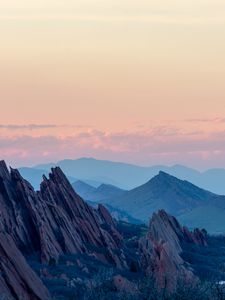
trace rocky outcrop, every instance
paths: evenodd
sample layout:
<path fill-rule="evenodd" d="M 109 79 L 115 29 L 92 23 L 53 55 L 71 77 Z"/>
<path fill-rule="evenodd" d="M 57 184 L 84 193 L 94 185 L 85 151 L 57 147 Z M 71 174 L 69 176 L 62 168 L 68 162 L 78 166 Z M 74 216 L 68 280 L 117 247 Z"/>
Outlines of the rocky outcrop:
<path fill-rule="evenodd" d="M 129 240 L 130 244 L 123 244 L 123 238 L 118 229 L 118 224 L 111 216 L 107 209 L 102 204 L 95 209 L 88 205 L 74 190 L 60 168 L 53 168 L 48 178 L 44 175 L 39 192 L 34 191 L 33 187 L 23 178 L 17 170 L 13 169 L 9 171 L 5 163 L 1 160 L 0 165 L 0 293 L 16 299 L 35 300 L 49 300 L 49 294 L 44 286 L 28 265 L 24 257 L 32 255 L 38 256 L 40 262 L 54 265 L 62 254 L 78 254 L 82 257 L 92 257 L 98 266 L 100 262 L 109 267 L 129 272 L 128 264 L 134 260 L 138 272 L 140 265 L 147 275 L 153 274 L 157 281 L 159 287 L 173 290 L 180 275 L 187 280 L 193 280 L 194 276 L 191 270 L 181 257 L 183 244 L 190 243 L 205 246 L 206 240 L 203 232 L 197 229 L 191 233 L 186 227 L 182 227 L 176 219 L 162 210 L 155 214 L 151 219 L 147 236 L 141 239 L 138 247 L 138 235 Z M 129 290 L 135 292 L 137 288 L 129 280 L 115 274 L 114 283 L 118 291 Z M 78 269 L 89 273 L 88 268 L 84 262 L 77 260 Z M 132 243 L 136 245 L 133 249 L 127 249 Z M 44 270 L 39 270 L 41 274 L 45 274 Z"/>
<path fill-rule="evenodd" d="M 123 256 L 117 256 L 114 254 L 114 250 L 119 250 L 118 241 L 110 234 L 112 227 L 114 232 L 117 232 L 116 228 L 110 215 L 105 208 L 100 208 L 99 210 L 95 210 L 82 200 L 76 193 L 63 173 L 60 168 L 53 168 L 48 180 L 46 177 L 42 182 L 40 191 L 38 194 L 48 207 L 48 212 L 47 216 L 55 235 L 60 237 L 59 241 L 63 252 L 70 253 L 89 253 L 89 245 L 94 246 L 97 248 L 105 248 L 105 256 L 103 260 L 114 264 L 118 267 L 122 267 L 123 263 Z M 104 224 L 110 225 L 110 231 L 107 230 L 107 227 L 103 227 Z M 97 253 L 90 253 L 93 255 L 100 258 Z"/>
<path fill-rule="evenodd" d="M 17 248 L 14 242 L 10 236 L 6 234 L 1 232 L 0 235 L 0 295 L 5 299 L 32 300 L 47 300 L 51 298 L 47 290 L 44 286 L 41 281 L 28 265 L 21 253 Z"/>
<path fill-rule="evenodd" d="M 198 229 L 196 229 L 192 232 L 188 230 L 188 228 L 181 226 L 175 217 L 172 216 L 163 210 L 158 211 L 158 213 L 154 213 L 150 221 L 149 231 L 149 235 L 153 241 L 154 240 L 167 241 L 171 247 L 175 246 L 177 248 L 173 250 L 180 250 L 180 242 L 187 242 L 202 245 L 207 245 L 204 233 Z"/>
<path fill-rule="evenodd" d="M 114 227 L 116 226 L 116 222 L 115 221 L 110 214 L 106 208 L 101 204 L 99 204 L 98 207 L 98 211 L 101 218 L 103 222 L 104 223 L 108 224 L 110 226 Z"/>
<path fill-rule="evenodd" d="M 121 268 L 126 267 L 125 259 L 121 249 L 122 238 L 116 228 L 116 224 L 106 209 L 101 205 L 97 210 L 86 204 L 76 193 L 63 173 L 59 168 L 53 168 L 48 180 L 44 175 L 43 181 L 40 187 L 40 191 L 35 192 L 33 188 L 27 181 L 23 179 L 18 170 L 12 169 L 9 171 L 4 161 L 0 161 L 0 233 L 0 249 L 1 253 L 0 265 L 1 269 L 0 284 L 0 291 L 17 299 L 48 299 L 48 294 L 41 282 L 28 266 L 21 252 L 25 255 L 38 254 L 41 262 L 49 263 L 53 260 L 56 261 L 61 254 L 85 254 L 95 258 L 100 261 Z"/>
<path fill-rule="evenodd" d="M 44 176 L 39 192 L 35 192 L 31 185 L 25 180 L 22 177 L 18 171 L 13 169 L 9 172 L 4 162 L 0 162 L 0 228 L 4 231 L 10 234 L 18 247 L 23 253 L 28 254 L 39 251 L 42 262 L 47 262 L 52 258 L 57 260 L 60 254 L 67 253 L 85 253 L 93 255 L 104 261 L 112 263 L 119 267 L 123 266 L 123 256 L 119 254 L 115 255 L 115 250 L 119 250 L 118 245 L 118 237 L 120 236 L 110 215 L 105 208 L 101 206 L 97 211 L 88 205 L 77 195 L 60 168 L 54 168 L 50 174 L 48 179 Z M 97 248 L 105 248 L 105 255 L 98 256 L 98 252 L 94 253 L 89 250 L 90 246 Z M 108 224 L 110 228 L 109 232 L 104 225 Z M 113 230 L 114 234 L 110 234 Z"/>
<path fill-rule="evenodd" d="M 205 246 L 207 245 L 205 237 L 203 232 L 197 229 L 193 232 L 190 232 L 186 227 L 182 227 L 175 218 L 169 215 L 163 210 L 162 210 L 154 214 L 150 222 L 149 229 L 147 236 L 141 240 L 140 247 L 142 254 L 142 265 L 147 274 L 154 274 L 159 287 L 167 289 L 171 291 L 176 287 L 176 282 L 180 279 L 188 281 L 195 279 L 191 269 L 186 264 L 181 257 L 182 249 L 182 245 L 185 243 L 191 243 Z"/>

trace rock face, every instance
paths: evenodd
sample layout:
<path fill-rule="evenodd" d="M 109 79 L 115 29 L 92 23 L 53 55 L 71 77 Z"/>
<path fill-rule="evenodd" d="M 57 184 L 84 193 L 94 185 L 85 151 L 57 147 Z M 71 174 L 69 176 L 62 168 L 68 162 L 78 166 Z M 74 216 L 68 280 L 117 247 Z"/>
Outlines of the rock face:
<path fill-rule="evenodd" d="M 32 186 L 25 180 L 22 177 L 18 171 L 13 169 L 9 172 L 5 163 L 1 160 L 0 165 L 0 232 L 5 233 L 0 235 L 1 257 L 0 263 L 2 272 L 0 278 L 1 290 L 7 294 L 9 289 L 12 296 L 21 295 L 22 299 L 47 299 L 47 293 L 44 287 L 26 263 L 21 253 L 25 255 L 31 255 L 38 252 L 41 262 L 49 263 L 53 258 L 56 261 L 61 254 L 85 254 L 90 255 L 103 262 L 108 263 L 119 268 L 127 267 L 122 251 L 120 249 L 122 238 L 116 228 L 116 224 L 111 217 L 107 210 L 101 205 L 97 211 L 85 203 L 75 192 L 66 177 L 59 168 L 53 168 L 48 180 L 45 176 L 39 192 L 35 192 Z M 104 249 L 104 252 L 97 250 Z M 43 294 L 40 297 L 41 290 Z"/>
<path fill-rule="evenodd" d="M 42 262 L 47 262 L 52 258 L 57 259 L 60 254 L 67 253 L 89 253 L 88 245 L 106 248 L 105 255 L 102 259 L 121 267 L 123 262 L 119 257 L 114 255 L 114 250 L 118 250 L 118 239 L 114 239 L 106 229 L 103 229 L 103 224 L 107 224 L 109 228 L 116 232 L 115 224 L 106 209 L 101 206 L 98 210 L 93 209 L 82 200 L 75 192 L 60 168 L 53 168 L 48 180 L 44 175 L 43 181 L 39 192 L 35 192 L 31 185 L 25 180 L 21 176 L 18 171 L 13 169 L 9 172 L 4 162 L 0 163 L 0 185 L 1 229 L 10 234 L 18 247 L 23 253 L 28 254 L 39 251 Z"/>
<path fill-rule="evenodd" d="M 142 265 L 148 274 L 154 274 L 158 284 L 161 288 L 165 288 L 172 291 L 176 286 L 177 281 L 180 279 L 188 281 L 190 280 L 194 280 L 194 276 L 191 269 L 185 263 L 181 257 L 182 249 L 182 244 L 187 243 L 196 244 L 205 246 L 207 245 L 205 237 L 203 232 L 197 229 L 193 232 L 190 232 L 186 227 L 182 227 L 175 218 L 169 215 L 164 210 L 160 210 L 157 214 L 155 212 L 150 222 L 148 234 L 145 238 L 141 240 L 140 246 L 142 254 Z"/>
<path fill-rule="evenodd" d="M 15 299 L 24 300 L 46 300 L 51 298 L 47 290 L 44 286 L 41 281 L 28 265 L 21 253 L 17 248 L 14 242 L 10 236 L 6 234 L 1 232 L 0 235 L 0 294 L 5 299 L 12 299 L 13 296 Z"/>
<path fill-rule="evenodd" d="M 113 238 L 108 230 L 103 225 L 108 225 L 109 230 L 113 229 L 116 232 L 115 224 L 106 209 L 101 207 L 97 211 L 85 203 L 75 192 L 60 168 L 55 167 L 49 176 L 49 180 L 45 178 L 41 185 L 39 196 L 44 201 L 47 206 L 48 211 L 47 215 L 48 221 L 53 232 L 55 238 L 61 246 L 59 253 L 89 253 L 88 246 L 89 245 L 106 248 L 106 252 L 104 260 L 114 264 L 118 267 L 122 267 L 122 262 L 119 256 L 114 255 L 114 250 L 119 250 L 118 240 Z M 46 246 L 48 245 L 47 241 L 44 241 Z"/>

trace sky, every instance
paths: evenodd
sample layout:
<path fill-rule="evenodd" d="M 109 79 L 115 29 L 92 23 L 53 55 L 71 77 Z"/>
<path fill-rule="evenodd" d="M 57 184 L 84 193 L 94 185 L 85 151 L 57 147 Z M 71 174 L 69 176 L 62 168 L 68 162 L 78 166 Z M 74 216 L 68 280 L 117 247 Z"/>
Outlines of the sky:
<path fill-rule="evenodd" d="M 86 156 L 121 161 L 143 165 L 165 164 L 170 165 L 178 163 L 201 169 L 225 166 L 225 0 L 91 0 L 1 0 L 0 21 L 1 50 L 0 57 L 0 158 L 15 166 L 31 166 L 39 163 Z"/>

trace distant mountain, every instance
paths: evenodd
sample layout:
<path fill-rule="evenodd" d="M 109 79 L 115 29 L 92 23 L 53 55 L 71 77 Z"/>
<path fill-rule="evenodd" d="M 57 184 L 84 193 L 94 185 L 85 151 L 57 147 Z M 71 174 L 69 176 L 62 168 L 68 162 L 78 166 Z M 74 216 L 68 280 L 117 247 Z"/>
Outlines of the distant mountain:
<path fill-rule="evenodd" d="M 47 170 L 24 167 L 21 167 L 23 168 L 19 168 L 19 171 L 22 176 L 31 183 L 35 190 L 39 190 L 40 188 L 40 184 L 42 180 L 43 175 L 45 175 L 47 177 L 49 173 Z M 73 177 L 69 176 L 68 178 L 70 182 L 74 182 L 76 179 Z"/>
<path fill-rule="evenodd" d="M 89 203 L 91 205 L 94 207 L 97 207 L 99 203 L 104 203 L 104 204 L 107 208 L 113 217 L 118 220 L 123 221 L 129 222 L 133 224 L 138 224 L 142 223 L 141 220 L 136 219 L 131 216 L 126 212 L 117 208 L 110 206 L 111 201 L 113 203 L 114 199 L 124 194 L 126 191 L 111 185 L 103 184 L 96 188 L 82 181 L 77 181 L 71 185 L 73 186 L 73 187 L 76 193 Z"/>
<path fill-rule="evenodd" d="M 83 181 L 88 179 L 103 183 L 109 184 L 120 187 L 126 189 L 136 186 L 144 182 L 145 177 L 141 177 L 138 181 L 139 167 L 141 171 L 143 167 L 140 167 L 122 163 L 117 163 L 109 161 L 98 160 L 91 158 L 81 158 L 76 160 L 64 160 L 60 161 L 55 164 L 61 168 L 67 176 L 71 176 Z M 39 169 L 43 169 L 49 171 L 53 164 L 47 164 L 45 165 L 40 165 L 33 167 Z M 133 176 L 132 174 L 138 174 Z"/>
<path fill-rule="evenodd" d="M 19 169 L 19 170 L 22 176 L 29 181 L 36 190 L 39 189 L 40 184 L 42 180 L 42 176 L 44 175 L 46 176 L 48 175 L 48 171 L 40 169 L 31 168 L 25 167 L 23 167 Z"/>
<path fill-rule="evenodd" d="M 79 180 L 73 183 L 72 184 L 72 185 L 77 194 L 78 194 L 84 199 L 90 201 L 95 201 L 88 195 L 91 195 L 96 192 L 96 188 L 91 185 L 88 184 L 82 181 Z"/>
<path fill-rule="evenodd" d="M 49 172 L 51 168 L 57 165 L 62 169 L 67 176 L 70 176 L 86 182 L 93 182 L 110 184 L 126 190 L 132 189 L 142 184 L 157 175 L 159 171 L 163 171 L 181 179 L 186 180 L 200 187 L 218 194 L 225 194 L 225 169 L 211 169 L 204 172 L 200 172 L 196 170 L 179 165 L 175 165 L 170 167 L 161 165 L 149 167 L 144 167 L 123 163 L 93 159 L 94 158 L 82 158 L 75 160 L 65 160 L 55 163 L 38 165 L 33 168 L 37 169 L 41 169 Z M 26 179 L 32 180 L 32 178 L 28 178 Z M 98 186 L 98 184 L 94 184 L 94 186 Z"/>
<path fill-rule="evenodd" d="M 173 176 L 161 171 L 160 173 L 145 184 L 127 192 L 110 202 L 110 205 L 128 213 L 131 216 L 144 222 L 148 222 L 149 217 L 155 210 L 164 209 L 174 215 L 186 225 L 190 227 L 193 227 L 197 225 L 200 227 L 205 227 L 210 232 L 225 232 L 225 196 L 220 196 L 202 189 L 186 181 L 180 180 Z M 215 217 L 218 213 L 219 218 Z"/>
<path fill-rule="evenodd" d="M 75 181 L 72 185 L 76 192 L 84 199 L 88 201 L 99 202 L 97 203 L 102 202 L 110 204 L 110 202 L 117 198 L 125 193 L 125 190 L 123 190 L 112 185 L 106 184 L 102 184 L 98 187 L 96 188 L 90 185 L 89 185 L 85 182 L 79 181 Z"/>
<path fill-rule="evenodd" d="M 49 171 L 45 169 L 33 168 L 25 167 L 23 167 L 18 169 L 23 177 L 28 181 L 29 181 L 36 191 L 40 189 L 40 184 L 42 180 L 43 175 L 45 175 L 47 177 L 50 171 L 49 169 Z M 84 185 L 86 182 L 87 186 L 89 186 L 98 187 L 103 183 L 92 180 L 88 180 L 88 179 L 83 181 Z M 67 177 L 71 184 L 72 183 L 78 181 L 77 179 L 71 176 L 67 176 Z M 53 167 L 52 164 L 50 169 Z"/>
<path fill-rule="evenodd" d="M 139 225 L 147 226 L 142 221 L 134 218 L 126 212 L 121 210 L 118 208 L 113 207 L 108 204 L 103 203 L 105 204 L 104 205 L 108 210 L 113 218 L 118 221 L 121 222 L 121 221 L 124 222 L 134 225 L 134 224 Z M 96 209 L 98 208 L 99 204 L 98 202 L 88 201 L 86 201 L 89 205 Z"/>

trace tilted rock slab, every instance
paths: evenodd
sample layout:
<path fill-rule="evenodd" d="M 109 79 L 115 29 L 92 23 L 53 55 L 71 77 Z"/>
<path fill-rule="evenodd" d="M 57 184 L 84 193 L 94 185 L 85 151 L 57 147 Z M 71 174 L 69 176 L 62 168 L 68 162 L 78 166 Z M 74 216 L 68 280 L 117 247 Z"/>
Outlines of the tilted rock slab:
<path fill-rule="evenodd" d="M 176 219 L 168 214 L 164 210 L 160 210 L 158 213 L 154 213 L 150 221 L 148 235 L 140 241 L 141 261 L 143 267 L 148 275 L 154 274 L 158 285 L 160 288 L 164 288 L 170 291 L 174 290 L 179 279 L 189 282 L 196 279 L 191 270 L 183 260 L 181 256 L 182 250 L 182 243 L 184 242 L 206 246 L 207 245 L 204 234 L 203 232 L 197 229 L 193 232 L 190 232 L 186 227 L 182 227 Z"/>

